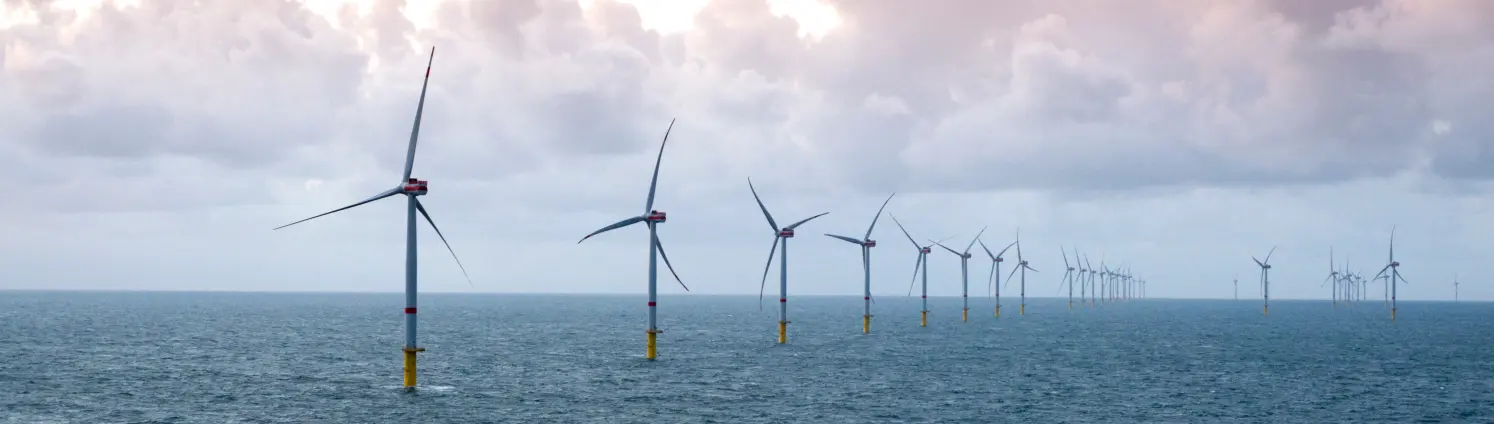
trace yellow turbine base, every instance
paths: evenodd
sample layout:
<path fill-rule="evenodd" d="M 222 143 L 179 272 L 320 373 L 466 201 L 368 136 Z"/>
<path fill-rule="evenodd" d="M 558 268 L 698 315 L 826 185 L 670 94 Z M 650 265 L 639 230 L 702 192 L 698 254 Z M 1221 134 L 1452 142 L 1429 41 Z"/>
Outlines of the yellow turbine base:
<path fill-rule="evenodd" d="M 1019 305 L 1019 315 L 1025 315 L 1025 303 Z"/>
<path fill-rule="evenodd" d="M 964 308 L 962 311 L 962 322 L 968 322 L 968 308 Z"/>
<path fill-rule="evenodd" d="M 1263 315 L 1269 315 L 1269 306 L 1267 305 L 1265 306 L 1263 306 Z"/>
<path fill-rule="evenodd" d="M 656 338 L 658 331 L 650 329 L 647 334 L 647 345 L 645 358 L 648 360 L 655 360 L 657 357 Z"/>
<path fill-rule="evenodd" d="M 404 354 L 403 365 L 403 386 L 408 389 L 413 389 L 417 383 L 417 353 L 426 350 L 423 348 L 413 348 L 407 347 L 402 349 Z"/>
<path fill-rule="evenodd" d="M 1395 321 L 1396 317 L 1396 308 L 1392 308 L 1391 311 L 1391 317 L 1392 321 Z"/>
<path fill-rule="evenodd" d="M 863 333 L 868 335 L 870 327 L 870 320 L 871 316 L 866 314 L 863 318 Z"/>
<path fill-rule="evenodd" d="M 999 318 L 1000 314 L 1000 307 L 999 305 L 995 307 L 994 314 L 995 317 Z"/>
<path fill-rule="evenodd" d="M 1073 304 L 1072 300 L 1071 302 L 1070 300 L 1068 303 L 1068 309 L 1072 310 Z"/>
<path fill-rule="evenodd" d="M 921 311 L 921 326 L 927 327 L 927 311 Z"/>
<path fill-rule="evenodd" d="M 786 331 L 787 321 L 779 321 L 779 331 L 778 344 L 787 344 L 787 335 Z"/>

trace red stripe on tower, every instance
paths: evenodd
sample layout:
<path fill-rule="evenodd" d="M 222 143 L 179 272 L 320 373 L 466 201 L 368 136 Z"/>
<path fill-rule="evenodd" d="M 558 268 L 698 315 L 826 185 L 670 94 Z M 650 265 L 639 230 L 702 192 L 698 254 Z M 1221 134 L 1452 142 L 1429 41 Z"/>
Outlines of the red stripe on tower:
<path fill-rule="evenodd" d="M 416 314 L 417 308 L 411 307 L 406 307 L 408 308 L 404 308 L 404 313 L 407 314 Z"/>
<path fill-rule="evenodd" d="M 786 303 L 786 299 L 784 298 L 780 298 L 780 303 Z"/>
<path fill-rule="evenodd" d="M 651 301 L 647 303 L 649 307 L 655 307 L 657 302 Z"/>

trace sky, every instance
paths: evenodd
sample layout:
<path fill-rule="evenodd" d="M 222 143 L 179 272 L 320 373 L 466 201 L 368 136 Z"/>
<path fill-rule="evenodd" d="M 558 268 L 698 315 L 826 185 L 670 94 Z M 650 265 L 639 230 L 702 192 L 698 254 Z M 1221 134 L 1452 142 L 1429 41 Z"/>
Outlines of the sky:
<path fill-rule="evenodd" d="M 395 292 L 403 290 L 403 204 L 392 198 L 280 230 L 271 228 L 364 199 L 398 183 L 428 51 L 436 47 L 414 176 L 431 182 L 423 201 L 471 273 L 471 287 L 428 226 L 419 230 L 420 288 L 426 292 L 645 293 L 647 230 L 633 226 L 576 243 L 586 233 L 641 211 L 660 138 L 671 119 L 678 119 L 663 158 L 656 208 L 670 214 L 659 233 L 677 270 L 694 294 L 750 294 L 761 279 L 773 233 L 748 191 L 749 177 L 779 223 L 830 212 L 799 228 L 790 250 L 790 294 L 860 295 L 862 278 L 857 247 L 820 234 L 862 234 L 882 200 L 917 241 L 946 238 L 960 250 L 979 232 L 994 249 L 1021 237 L 1030 297 L 1057 295 L 1066 253 L 1078 249 L 1093 265 L 1126 266 L 1149 281 L 1152 297 L 1230 298 L 1238 278 L 1241 298 L 1258 298 L 1256 258 L 1271 250 L 1273 299 L 1325 299 L 1330 259 L 1371 275 L 1385 265 L 1393 226 L 1406 300 L 1451 300 L 1456 277 L 1464 299 L 1493 299 L 1491 197 L 1494 183 L 1494 2 L 1479 0 L 949 1 L 753 0 L 446 0 L 74 1 L 2 0 L 0 4 L 0 174 L 17 190 L 0 207 L 0 289 L 330 291 Z M 886 215 L 876 226 L 872 256 L 874 296 L 906 296 L 917 252 Z M 959 258 L 937 250 L 930 258 L 930 296 L 960 295 Z M 986 297 L 990 262 L 976 246 L 971 265 L 971 296 Z M 670 280 L 660 281 L 661 294 L 685 293 Z"/>

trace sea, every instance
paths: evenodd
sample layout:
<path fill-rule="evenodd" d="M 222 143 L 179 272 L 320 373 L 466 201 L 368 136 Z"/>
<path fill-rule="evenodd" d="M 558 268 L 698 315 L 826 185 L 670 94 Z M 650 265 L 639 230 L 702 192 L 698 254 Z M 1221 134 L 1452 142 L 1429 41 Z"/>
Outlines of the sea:
<path fill-rule="evenodd" d="M 790 296 L 788 345 L 776 344 L 777 304 L 750 296 L 674 295 L 659 298 L 659 360 L 644 360 L 647 314 L 643 295 L 425 294 L 421 296 L 419 388 L 402 390 L 403 294 L 0 291 L 0 423 L 1190 423 L 1494 423 L 1494 302 L 1401 302 L 1395 323 L 1382 302 L 1275 301 L 1265 317 L 1259 300 L 1143 300 L 1069 309 L 1066 299 L 1030 298 L 1022 315 L 1015 296 L 1005 297 L 999 319 L 989 298 L 970 299 L 969 321 L 962 321 L 960 298 L 930 298 L 928 327 L 920 326 L 918 297 L 878 296 L 870 335 L 861 332 L 862 299 L 858 296 Z"/>

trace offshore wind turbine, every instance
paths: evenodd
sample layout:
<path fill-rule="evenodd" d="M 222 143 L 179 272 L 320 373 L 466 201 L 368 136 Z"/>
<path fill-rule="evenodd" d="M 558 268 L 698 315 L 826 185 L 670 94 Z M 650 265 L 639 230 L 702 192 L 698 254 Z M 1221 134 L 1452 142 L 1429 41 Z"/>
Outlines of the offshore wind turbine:
<path fill-rule="evenodd" d="M 864 285 L 864 297 L 865 309 L 863 317 L 863 333 L 868 335 L 870 327 L 870 320 L 872 316 L 870 313 L 871 299 L 870 282 L 871 284 L 869 255 L 870 249 L 876 246 L 875 240 L 871 239 L 871 234 L 881 213 L 887 204 L 895 194 L 895 192 L 887 198 L 874 217 L 863 238 L 859 240 L 849 237 L 831 234 L 824 235 L 858 245 L 861 247 L 865 280 Z"/>
<path fill-rule="evenodd" d="M 1000 264 L 1004 261 L 1003 256 L 1006 251 L 1016 244 L 1015 240 L 996 254 L 992 254 L 990 249 L 981 241 L 976 240 L 983 248 L 993 262 L 990 274 L 988 277 L 988 282 L 994 289 L 996 305 L 995 303 L 994 317 L 999 318 L 1000 308 L 1000 291 L 1001 287 L 999 275 L 1000 275 Z"/>
<path fill-rule="evenodd" d="M 1410 284 L 1399 275 L 1398 269 L 1401 264 L 1394 259 L 1394 237 L 1395 227 L 1393 226 L 1390 239 L 1389 256 L 1389 263 L 1375 276 L 1379 279 L 1382 275 L 1386 277 L 1390 290 L 1391 319 L 1394 321 L 1396 317 L 1396 296 L 1397 282 Z M 1389 270 L 1389 274 L 1385 273 Z"/>
<path fill-rule="evenodd" d="M 1016 246 L 1018 257 L 1018 265 L 1013 269 L 1011 274 L 1015 274 L 1021 270 L 1020 282 L 1019 286 L 1021 299 L 1019 306 L 1019 315 L 1025 315 L 1025 272 L 1029 270 L 1036 272 L 1038 271 L 1030 267 L 1028 261 L 1024 260 L 1021 253 L 1020 236 L 1018 232 L 1017 239 L 1014 243 Z M 1008 285 L 1012 276 L 1008 274 Z"/>
<path fill-rule="evenodd" d="M 1332 295 L 1332 305 L 1333 309 L 1336 309 L 1340 292 L 1340 281 L 1344 277 L 1334 268 L 1333 255 L 1333 251 L 1330 246 L 1330 271 L 1320 287 L 1330 282 L 1330 280 L 1333 284 L 1331 291 Z"/>
<path fill-rule="evenodd" d="M 1456 304 L 1459 300 L 1459 287 L 1460 283 L 1458 281 L 1458 276 L 1455 272 L 1455 276 L 1453 284 L 1455 291 L 1455 302 Z"/>
<path fill-rule="evenodd" d="M 416 385 L 416 353 L 426 351 L 417 345 L 417 253 L 416 234 L 417 224 L 416 213 L 420 214 L 433 229 L 456 261 L 471 286 L 470 278 L 454 252 L 418 198 L 428 193 L 428 181 L 411 177 L 422 115 L 434 53 L 434 46 L 431 51 L 408 144 L 406 159 L 400 185 L 359 202 L 275 228 L 276 230 L 396 195 L 405 195 L 407 199 L 406 224 L 405 291 L 405 343 L 402 349 L 404 362 L 403 384 L 406 389 L 413 389 Z"/>
<path fill-rule="evenodd" d="M 761 201 L 749 178 L 748 177 L 749 187 L 757 203 L 774 233 L 774 241 L 766 263 L 760 287 L 760 309 L 761 307 L 767 274 L 773 261 L 773 254 L 782 246 L 780 262 L 780 296 L 779 301 L 778 344 L 787 344 L 786 326 L 789 323 L 786 312 L 787 282 L 787 260 L 788 240 L 795 236 L 795 229 L 799 226 L 821 216 L 828 214 L 828 212 L 817 214 L 781 228 L 777 226 L 776 222 Z"/>
<path fill-rule="evenodd" d="M 649 189 L 643 215 L 627 218 L 592 232 L 579 240 L 578 244 L 593 236 L 609 231 L 642 222 L 647 226 L 650 241 L 649 248 L 648 307 L 649 326 L 647 330 L 647 339 L 645 359 L 652 360 L 657 358 L 656 335 L 663 332 L 657 328 L 657 259 L 662 258 L 667 268 L 685 290 L 689 291 L 672 267 L 657 234 L 657 225 L 667 222 L 667 213 L 653 209 L 662 155 L 674 121 L 672 118 L 661 143 Z"/>
<path fill-rule="evenodd" d="M 1080 302 L 1082 307 L 1085 306 L 1085 295 L 1087 287 L 1084 281 L 1085 276 L 1088 274 L 1088 270 L 1080 259 L 1080 255 L 1076 248 L 1073 250 L 1075 254 L 1075 264 L 1077 267 L 1077 273 L 1073 278 L 1074 280 L 1078 280 L 1080 291 Z"/>
<path fill-rule="evenodd" d="M 1274 253 L 1275 246 L 1268 252 L 1264 261 L 1252 257 L 1252 260 L 1256 262 L 1261 270 L 1261 286 L 1263 297 L 1263 315 L 1269 315 L 1269 285 L 1268 272 L 1271 267 L 1269 263 L 1270 256 Z"/>
<path fill-rule="evenodd" d="M 1237 273 L 1233 281 L 1234 285 L 1234 300 L 1238 301 L 1238 275 Z"/>
<path fill-rule="evenodd" d="M 1068 309 L 1072 310 L 1073 298 L 1073 283 L 1072 276 L 1076 269 L 1067 259 L 1066 253 L 1060 245 L 1060 250 L 1064 261 L 1066 270 L 1061 284 L 1067 285 L 1068 289 Z M 1061 285 L 1059 289 L 1063 289 Z"/>
<path fill-rule="evenodd" d="M 923 282 L 921 295 L 922 301 L 920 325 L 926 327 L 928 310 L 927 303 L 927 259 L 928 255 L 931 251 L 932 244 L 927 246 L 919 245 L 899 222 L 894 215 L 889 214 L 893 219 L 895 223 L 919 252 L 918 260 L 915 266 L 914 280 L 910 282 L 909 295 L 911 295 L 912 287 L 913 282 L 917 281 L 919 270 L 922 269 L 922 278 Z"/>
<path fill-rule="evenodd" d="M 952 253 L 960 257 L 962 284 L 962 322 L 968 322 L 968 260 L 972 257 L 970 250 L 978 241 L 986 228 L 983 227 L 972 240 L 972 241 L 963 252 L 956 251 L 950 248 L 932 240 L 930 241 Z"/>
<path fill-rule="evenodd" d="M 1098 296 L 1096 277 L 1098 274 L 1098 270 L 1092 266 L 1092 263 L 1088 262 L 1087 253 L 1084 257 L 1084 262 L 1089 274 L 1088 280 L 1088 284 L 1090 288 L 1090 307 L 1094 308 L 1097 307 L 1096 300 Z"/>

